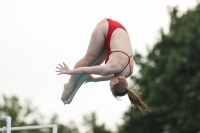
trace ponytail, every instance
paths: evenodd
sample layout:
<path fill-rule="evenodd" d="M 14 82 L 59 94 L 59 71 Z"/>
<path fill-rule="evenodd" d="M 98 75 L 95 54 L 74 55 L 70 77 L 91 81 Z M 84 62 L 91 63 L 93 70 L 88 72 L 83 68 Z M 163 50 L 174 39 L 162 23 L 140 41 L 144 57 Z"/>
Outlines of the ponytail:
<path fill-rule="evenodd" d="M 132 106 L 134 107 L 134 106 L 139 110 L 142 112 L 144 112 L 148 110 L 148 106 L 142 101 L 140 97 L 141 93 L 137 91 L 132 90 L 129 88 L 127 88 L 126 91 Z"/>
<path fill-rule="evenodd" d="M 135 91 L 131 89 L 133 87 L 129 88 L 128 89 L 128 84 L 125 77 L 122 77 L 118 76 L 118 78 L 119 82 L 112 87 L 111 90 L 113 94 L 116 99 L 121 100 L 117 97 L 120 96 L 124 96 L 126 93 L 128 96 L 132 106 L 137 108 L 137 109 L 143 113 L 148 110 L 148 106 L 142 101 L 140 97 L 141 93 L 137 91 Z M 135 86 L 134 84 L 133 88 Z"/>

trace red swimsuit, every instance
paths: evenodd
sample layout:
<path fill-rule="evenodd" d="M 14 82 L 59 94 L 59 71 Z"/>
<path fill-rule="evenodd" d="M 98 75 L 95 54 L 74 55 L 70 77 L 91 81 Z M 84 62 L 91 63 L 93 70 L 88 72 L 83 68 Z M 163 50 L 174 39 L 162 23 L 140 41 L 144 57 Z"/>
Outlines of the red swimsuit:
<path fill-rule="evenodd" d="M 127 55 L 128 59 L 129 57 L 128 62 L 124 68 L 118 73 L 117 74 L 121 73 L 127 66 L 128 64 L 130 69 L 129 76 L 131 73 L 130 58 L 132 55 L 130 56 L 124 52 L 119 50 L 117 50 L 111 51 L 110 44 L 110 40 L 113 32 L 118 28 L 125 29 L 123 30 L 127 31 L 124 27 L 123 25 L 122 25 L 118 22 L 111 19 L 106 19 L 108 22 L 108 31 L 105 41 L 105 43 L 108 49 L 108 53 L 107 57 L 105 61 L 105 65 L 109 59 L 110 54 L 114 52 L 120 52 L 126 55 Z"/>

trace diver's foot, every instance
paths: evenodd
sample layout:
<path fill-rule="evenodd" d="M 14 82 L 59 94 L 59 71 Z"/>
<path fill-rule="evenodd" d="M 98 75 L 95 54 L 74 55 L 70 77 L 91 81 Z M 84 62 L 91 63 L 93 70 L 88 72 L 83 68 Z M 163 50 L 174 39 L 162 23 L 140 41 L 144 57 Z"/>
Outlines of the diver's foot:
<path fill-rule="evenodd" d="M 68 88 L 68 83 L 65 83 L 64 86 L 63 92 L 61 97 L 61 101 L 62 100 L 64 104 L 70 104 L 70 101 L 68 99 L 70 96 L 71 91 L 70 93 L 71 90 Z"/>

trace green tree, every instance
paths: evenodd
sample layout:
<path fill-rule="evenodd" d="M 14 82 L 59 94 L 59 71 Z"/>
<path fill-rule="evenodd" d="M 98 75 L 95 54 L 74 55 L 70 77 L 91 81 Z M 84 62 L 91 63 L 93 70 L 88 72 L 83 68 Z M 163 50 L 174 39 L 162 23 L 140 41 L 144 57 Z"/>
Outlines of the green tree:
<path fill-rule="evenodd" d="M 12 127 L 21 126 L 35 125 L 48 124 L 57 124 L 58 128 L 58 133 L 77 133 L 79 132 L 73 122 L 72 122 L 69 124 L 64 125 L 58 122 L 58 116 L 54 114 L 48 123 L 44 123 L 43 120 L 44 120 L 44 116 L 39 113 L 37 108 L 36 107 L 32 105 L 31 101 L 26 99 L 24 104 L 21 103 L 19 99 L 15 96 L 8 97 L 4 95 L 2 97 L 2 102 L 0 102 L 0 116 L 11 116 L 12 120 L 12 124 L 11 122 Z"/>
<path fill-rule="evenodd" d="M 133 113 L 130 108 L 124 115 L 124 123 L 119 126 L 119 133 L 159 133 L 163 132 L 170 133 L 196 133 L 200 131 L 200 87 L 200 4 L 199 4 L 193 9 L 189 9 L 186 13 L 181 16 L 176 15 L 180 12 L 176 7 L 170 9 L 169 13 L 171 18 L 170 29 L 168 34 L 163 33 L 162 28 L 160 33 L 161 39 L 155 44 L 153 49 L 148 51 L 148 56 L 145 57 L 137 53 L 135 54 L 134 59 L 140 67 L 140 76 L 131 77 L 134 82 L 142 81 L 139 84 L 139 89 L 143 94 L 143 98 L 150 108 L 149 112 L 144 115 L 136 111 Z"/>
<path fill-rule="evenodd" d="M 94 112 L 90 115 L 85 115 L 84 118 L 84 125 L 88 127 L 89 127 L 89 131 L 86 132 L 88 133 L 111 133 L 111 131 L 109 131 L 109 130 L 105 128 L 105 124 L 97 125 L 97 120 L 96 115 Z"/>
<path fill-rule="evenodd" d="M 58 131 L 56 132 L 61 133 L 79 133 L 79 131 L 74 122 L 73 121 L 69 123 L 65 124 L 67 125 L 62 124 L 59 122 L 58 121 L 58 115 L 54 114 L 51 119 L 50 122 L 51 123 L 53 123 L 57 125 L 58 127 Z"/>
<path fill-rule="evenodd" d="M 2 102 L 0 104 L 0 116 L 10 116 L 12 117 L 12 121 L 11 125 L 14 126 L 34 125 L 41 124 L 44 117 L 40 114 L 38 113 L 38 109 L 32 105 L 31 101 L 26 99 L 25 102 L 25 104 L 23 105 L 16 96 L 6 97 L 4 94 L 2 97 Z"/>

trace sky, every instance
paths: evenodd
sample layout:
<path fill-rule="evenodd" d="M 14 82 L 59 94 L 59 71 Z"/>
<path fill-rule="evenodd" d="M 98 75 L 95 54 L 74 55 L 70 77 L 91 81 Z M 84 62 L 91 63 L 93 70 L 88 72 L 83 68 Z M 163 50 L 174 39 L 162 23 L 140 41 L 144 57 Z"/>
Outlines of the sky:
<path fill-rule="evenodd" d="M 131 40 L 133 51 L 137 51 L 143 55 L 147 54 L 147 47 L 151 49 L 155 43 L 159 40 L 159 31 L 162 27 L 167 34 L 170 20 L 168 13 L 168 6 L 174 6 L 178 5 L 179 9 L 183 12 L 197 4 L 196 0 L 139 0 L 89 0 L 75 0 L 71 1 L 67 0 L 60 0 L 56 1 L 50 0 L 0 0 L 0 87 L 0 94 L 11 96 L 15 95 L 19 97 L 21 101 L 29 99 L 39 108 L 39 112 L 49 119 L 55 112 L 59 117 L 59 121 L 64 124 L 73 121 L 83 132 L 82 122 L 83 124 L 83 116 L 92 112 L 96 112 L 98 123 L 105 123 L 107 128 L 114 130 L 116 129 L 116 124 L 122 123 L 123 113 L 131 106 L 127 96 L 123 96 L 122 101 L 117 101 L 112 95 L 109 88 L 109 81 L 103 82 L 84 84 L 78 91 L 70 105 L 64 105 L 60 99 L 62 92 L 64 83 L 68 81 L 69 75 L 56 75 L 55 70 L 58 63 L 65 62 L 72 69 L 76 62 L 83 57 L 87 49 L 91 34 L 94 28 L 99 21 L 105 18 L 110 18 L 118 21 L 127 29 Z M 135 75 L 139 74 L 137 66 L 132 74 Z M 130 86 L 132 84 L 130 80 Z"/>

